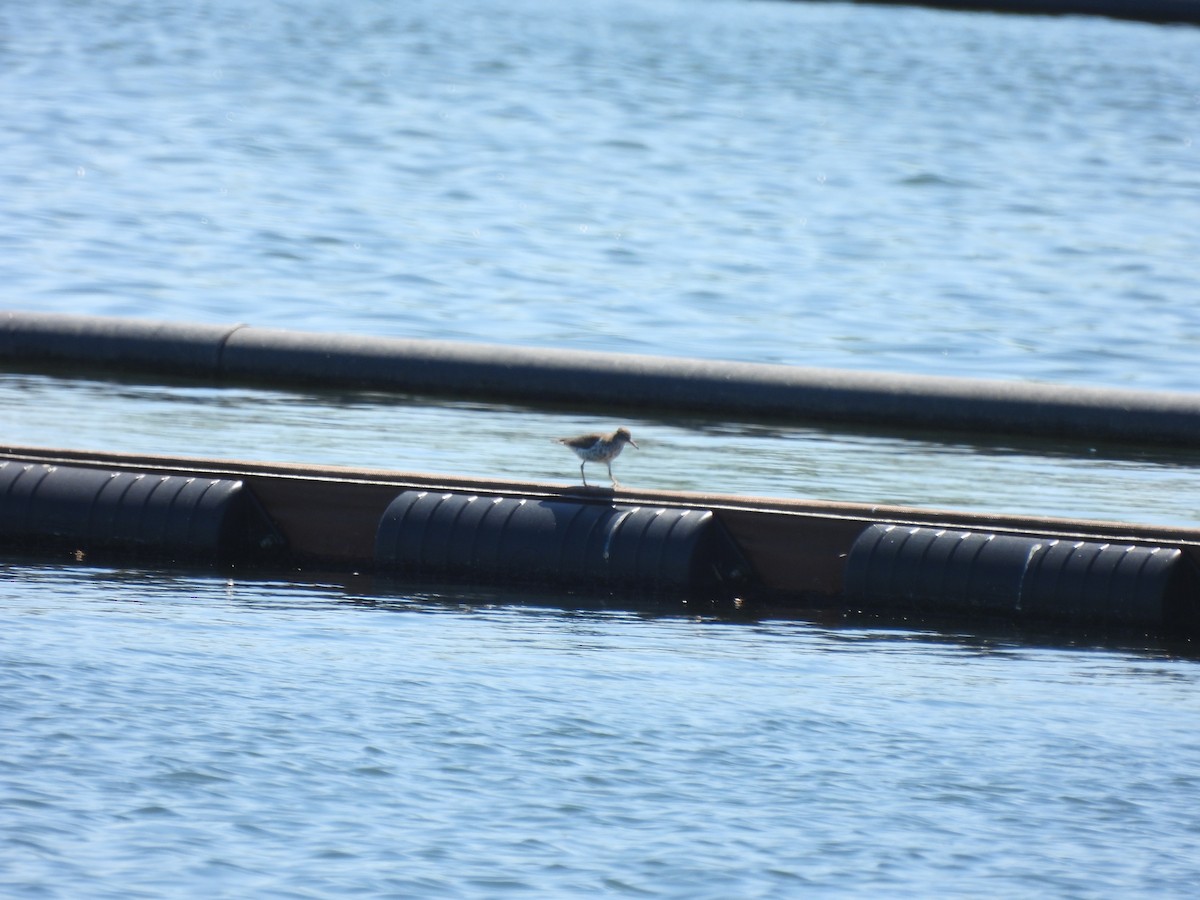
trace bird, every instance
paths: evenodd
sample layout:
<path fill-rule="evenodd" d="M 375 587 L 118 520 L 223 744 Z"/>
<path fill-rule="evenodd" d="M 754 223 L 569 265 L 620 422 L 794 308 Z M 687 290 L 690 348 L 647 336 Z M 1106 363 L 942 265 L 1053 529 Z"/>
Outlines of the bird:
<path fill-rule="evenodd" d="M 580 468 L 584 486 L 588 486 L 584 469 L 587 462 L 604 462 L 608 469 L 608 474 L 614 487 L 619 485 L 612 473 L 611 463 L 622 451 L 626 442 L 636 449 L 640 449 L 628 429 L 622 427 L 609 434 L 593 433 L 572 437 L 555 439 L 556 441 L 572 449 L 582 461 Z"/>

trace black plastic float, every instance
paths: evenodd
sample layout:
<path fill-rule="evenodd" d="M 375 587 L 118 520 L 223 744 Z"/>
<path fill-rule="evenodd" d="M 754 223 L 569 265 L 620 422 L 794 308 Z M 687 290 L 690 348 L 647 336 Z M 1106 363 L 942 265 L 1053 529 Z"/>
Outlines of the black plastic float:
<path fill-rule="evenodd" d="M 50 460 L 29 449 L 0 460 L 0 554 L 48 553 L 99 560 L 111 555 L 151 564 L 238 563 L 264 571 L 372 571 L 385 590 L 405 591 L 413 580 L 454 581 L 479 585 L 537 584 L 616 596 L 625 604 L 704 600 L 714 612 L 843 610 L 1024 621 L 1151 629 L 1179 636 L 1200 635 L 1200 544 L 1196 532 L 1104 523 L 1033 522 L 986 525 L 912 520 L 918 511 L 895 510 L 906 518 L 881 521 L 879 509 L 802 505 L 787 501 L 769 509 L 715 498 L 714 506 L 649 498 L 619 502 L 608 493 L 515 495 L 496 486 L 424 486 L 326 469 L 160 457 L 124 457 L 54 451 Z"/>
<path fill-rule="evenodd" d="M 376 565 L 382 570 L 426 577 L 453 576 L 493 582 L 509 581 L 713 596 L 735 589 L 746 580 L 748 567 L 709 510 L 622 505 L 408 490 L 397 496 L 381 518 L 376 541 Z"/>
<path fill-rule="evenodd" d="M 1200 598 L 1194 565 L 1177 548 L 980 532 L 960 529 L 874 524 L 865 529 L 851 547 L 845 567 L 845 598 L 864 609 L 905 609 L 925 613 L 968 613 L 1118 626 L 1196 626 L 1200 621 Z"/>
<path fill-rule="evenodd" d="M 277 549 L 283 542 L 240 480 L 62 466 L 0 461 L 0 541 L 22 547 L 66 546 L 88 553 L 98 550 L 120 550 L 197 560 L 222 560 Z"/>

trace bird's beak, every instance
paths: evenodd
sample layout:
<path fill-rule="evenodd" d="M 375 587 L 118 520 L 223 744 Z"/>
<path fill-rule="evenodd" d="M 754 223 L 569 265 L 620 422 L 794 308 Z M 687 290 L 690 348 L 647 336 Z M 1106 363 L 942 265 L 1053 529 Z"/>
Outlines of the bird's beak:
<path fill-rule="evenodd" d="M 636 449 L 640 449 L 640 448 L 636 442 L 631 439 L 630 438 L 629 443 Z"/>

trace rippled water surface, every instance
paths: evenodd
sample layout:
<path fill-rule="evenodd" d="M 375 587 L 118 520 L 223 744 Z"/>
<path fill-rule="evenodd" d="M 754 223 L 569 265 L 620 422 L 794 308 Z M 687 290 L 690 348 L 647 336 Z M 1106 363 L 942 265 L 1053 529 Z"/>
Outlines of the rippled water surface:
<path fill-rule="evenodd" d="M 0 837 L 6 862 L 0 881 L 8 896 L 573 896 L 586 895 L 701 897 L 870 894 L 884 896 L 1190 896 L 1200 872 L 1196 859 L 1200 668 L 1160 652 L 1045 648 L 1003 640 L 783 623 L 744 625 L 514 606 L 503 595 L 379 600 L 339 589 L 126 572 L 9 568 L 0 584 Z"/>
<path fill-rule="evenodd" d="M 1200 222 L 1200 31 L 1084 18 L 1009 17 L 841 4 L 673 0 L 366 2 L 66 3 L 8 4 L 0 15 L 4 33 L 0 247 L 8 305 L 358 331 L 856 367 L 1195 389 L 1200 322 L 1194 260 Z"/>
<path fill-rule="evenodd" d="M 998 16 L 851 4 L 705 0 L 540 0 L 415 2 L 44 0 L 0 5 L 0 243 L 3 307 L 844 367 L 1196 391 L 1200 338 L 1195 257 L 1200 224 L 1200 29 L 1078 18 Z M 962 634 L 811 622 L 728 623 L 572 609 L 573 598 L 452 592 L 375 598 L 367 585 L 304 585 L 153 571 L 41 567 L 10 561 L 0 572 L 0 894 L 17 897 L 661 896 L 1190 897 L 1200 882 L 1200 707 L 1195 649 L 1140 642 L 1065 645 L 1026 634 Z M 0 373 L 3 443 L 320 462 L 570 482 L 577 466 L 550 438 L 606 425 L 587 410 L 538 410 L 362 393 L 301 392 Z M 933 434 L 846 433 L 683 419 L 628 419 L 641 447 L 617 461 L 620 478 L 639 486 L 1197 524 L 1196 455 L 1032 442 L 1017 434 L 984 447 Z"/>

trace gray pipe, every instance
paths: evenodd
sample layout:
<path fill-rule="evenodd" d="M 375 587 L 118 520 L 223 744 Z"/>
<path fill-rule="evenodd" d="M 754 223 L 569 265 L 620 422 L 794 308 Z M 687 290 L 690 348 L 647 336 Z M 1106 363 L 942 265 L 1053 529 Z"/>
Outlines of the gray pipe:
<path fill-rule="evenodd" d="M 926 428 L 1020 436 L 1057 436 L 1092 442 L 1108 441 L 1200 446 L 1200 395 L 1190 394 L 852 371 L 690 359 L 273 330 L 239 325 L 222 326 L 5 311 L 0 314 L 0 357 L 10 366 L 33 363 L 185 376 L 208 380 L 383 389 L 441 396 L 470 397 L 528 404 L 559 403 L 614 410 L 652 409 L 713 415 L 735 420 L 762 419 L 815 423 L 851 423 L 876 427 Z"/>

